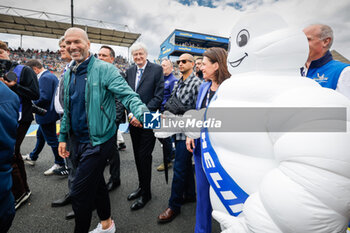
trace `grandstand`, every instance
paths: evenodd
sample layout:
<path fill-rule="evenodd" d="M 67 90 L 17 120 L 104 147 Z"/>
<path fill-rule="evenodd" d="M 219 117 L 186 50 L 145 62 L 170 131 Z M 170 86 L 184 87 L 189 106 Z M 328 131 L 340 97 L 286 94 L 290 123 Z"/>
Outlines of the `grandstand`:
<path fill-rule="evenodd" d="M 65 30 L 72 26 L 68 22 L 70 18 L 69 16 L 45 12 L 0 5 L 0 33 L 16 34 L 19 35 L 32 36 L 48 38 L 59 38 L 64 34 Z M 106 22 L 100 20 L 96 20 L 77 17 L 74 17 L 74 26 L 82 29 L 86 31 L 91 42 L 95 43 L 113 45 L 125 47 L 129 47 L 140 37 L 140 33 L 134 33 L 130 32 L 128 26 Z"/>
<path fill-rule="evenodd" d="M 221 37 L 213 35 L 204 34 L 176 29 L 175 29 L 160 46 L 160 51 L 159 60 L 165 57 L 169 58 L 171 56 L 179 56 L 183 53 L 186 52 L 196 56 L 202 55 L 207 48 L 214 47 L 221 47 L 227 50 L 229 42 L 229 38 Z"/>

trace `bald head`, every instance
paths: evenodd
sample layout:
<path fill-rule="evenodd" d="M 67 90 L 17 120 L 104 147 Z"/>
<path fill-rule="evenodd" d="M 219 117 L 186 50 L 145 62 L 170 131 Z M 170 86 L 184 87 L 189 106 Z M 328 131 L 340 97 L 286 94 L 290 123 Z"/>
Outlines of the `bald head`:
<path fill-rule="evenodd" d="M 331 28 L 329 26 L 321 24 L 314 24 L 307 27 L 303 30 L 308 40 L 309 44 L 309 55 L 308 60 L 306 64 L 307 68 L 311 62 L 320 58 L 329 50 L 333 42 L 333 32 Z"/>
<path fill-rule="evenodd" d="M 67 52 L 69 53 L 73 60 L 77 62 L 78 63 L 80 63 L 87 59 L 89 55 L 90 43 L 87 33 L 83 30 L 79 28 L 73 28 L 75 27 L 67 29 L 64 35 Z"/>
<path fill-rule="evenodd" d="M 181 55 L 180 58 L 181 59 L 182 58 L 187 59 L 193 62 L 194 62 L 194 58 L 191 54 L 187 53 L 185 53 Z"/>
<path fill-rule="evenodd" d="M 173 69 L 173 65 L 171 61 L 172 60 L 170 60 L 166 58 L 162 60 L 161 65 L 163 69 L 163 72 L 165 76 L 169 76 L 172 73 Z"/>
<path fill-rule="evenodd" d="M 65 39 L 67 35 L 71 34 L 75 34 L 79 35 L 82 39 L 88 42 L 89 42 L 88 36 L 86 32 L 83 29 L 75 27 L 70 27 L 72 28 L 68 28 L 65 32 L 64 37 Z"/>

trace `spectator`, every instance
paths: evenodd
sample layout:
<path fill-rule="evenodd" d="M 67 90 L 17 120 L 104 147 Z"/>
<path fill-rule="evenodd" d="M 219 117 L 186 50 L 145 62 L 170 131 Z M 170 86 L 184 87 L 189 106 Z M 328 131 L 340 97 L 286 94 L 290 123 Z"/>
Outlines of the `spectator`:
<path fill-rule="evenodd" d="M 126 73 L 126 79 L 130 87 L 138 93 L 142 101 L 150 111 L 155 111 L 159 110 L 163 99 L 164 89 L 164 80 L 162 67 L 147 60 L 147 50 L 145 45 L 141 43 L 135 43 L 131 48 L 131 53 L 136 64 L 128 69 Z M 139 183 L 138 188 L 127 197 L 128 200 L 133 200 L 137 199 L 131 206 L 131 210 L 137 210 L 143 208 L 151 198 L 151 186 L 152 154 L 155 143 L 155 137 L 152 129 L 144 129 L 139 121 L 134 117 L 135 113 L 131 111 L 129 114 L 130 124 L 129 128 L 132 142 Z"/>
<path fill-rule="evenodd" d="M 116 126 L 114 122 L 116 114 L 114 95 L 122 102 L 125 107 L 133 112 L 137 120 L 142 122 L 143 116 L 143 111 L 147 111 L 146 107 L 141 101 L 136 93 L 131 90 L 116 68 L 112 65 L 97 59 L 89 53 L 90 43 L 86 32 L 79 28 L 68 28 L 64 35 L 67 50 L 74 61 L 71 67 L 65 74 L 64 79 L 64 113 L 61 126 L 59 140 L 59 152 L 60 156 L 65 158 L 69 156 L 69 151 L 67 151 L 67 140 L 68 134 L 73 134 L 78 138 L 77 142 L 73 145 L 76 156 L 78 162 L 75 177 L 71 189 L 70 196 L 75 216 L 75 228 L 74 232 L 88 232 L 90 226 L 93 208 L 97 208 L 97 213 L 101 221 L 94 231 L 111 233 L 115 232 L 115 225 L 111 218 L 110 202 L 103 174 L 107 159 L 114 150 Z M 91 87 L 89 92 L 85 93 L 85 86 Z"/>
<path fill-rule="evenodd" d="M 59 85 L 56 91 L 55 98 L 55 106 L 56 112 L 60 114 L 61 118 L 63 114 L 64 100 L 64 74 L 70 67 L 72 63 L 72 59 L 66 48 L 65 40 L 63 35 L 59 40 L 58 44 L 60 48 L 59 52 L 61 56 L 61 60 L 67 63 L 61 75 Z M 71 190 L 71 187 L 74 180 L 77 164 L 76 158 L 76 154 L 74 151 L 73 143 L 69 142 L 72 140 L 76 140 L 71 133 L 68 139 L 68 145 L 70 153 L 70 156 L 66 158 L 66 162 L 68 169 L 68 189 Z M 61 207 L 70 204 L 71 200 L 69 192 L 68 191 L 63 198 L 53 201 L 51 204 L 52 207 Z M 70 211 L 65 217 L 66 221 L 75 217 L 74 211 Z M 53 171 L 56 174 L 63 174 L 65 171 L 65 169 L 57 169 Z"/>
<path fill-rule="evenodd" d="M 15 198 L 15 207 L 16 209 L 30 197 L 31 193 L 27 182 L 27 178 L 24 163 L 20 151 L 20 147 L 29 128 L 33 120 L 32 107 L 32 100 L 37 100 L 39 97 L 39 92 L 38 81 L 36 75 L 31 68 L 14 63 L 9 71 L 13 71 L 17 77 L 16 81 L 7 81 L 2 78 L 0 80 L 4 83 L 14 92 L 20 97 L 20 109 L 19 124 L 16 133 L 16 140 L 12 165 L 12 176 L 13 182 L 12 191 Z M 4 42 L 0 41 L 0 59 L 10 60 L 9 56 L 10 54 L 9 50 Z"/>
<path fill-rule="evenodd" d="M 55 92 L 59 82 L 56 76 L 52 74 L 47 70 L 43 68 L 42 64 L 37 60 L 33 59 L 28 61 L 26 65 L 32 68 L 37 75 L 39 82 L 40 97 L 38 101 L 34 101 L 35 105 L 48 111 L 42 116 L 36 113 L 36 121 L 39 125 L 37 132 L 37 140 L 36 145 L 33 151 L 29 154 L 23 156 L 23 160 L 27 163 L 33 166 L 44 146 L 46 141 L 51 148 L 54 155 L 54 165 L 50 168 L 44 172 L 44 175 L 53 175 L 55 169 L 63 168 L 66 171 L 61 175 L 68 175 L 64 160 L 59 156 L 58 151 L 58 141 L 56 131 L 56 122 L 59 118 L 59 117 L 55 110 L 54 105 L 54 98 Z"/>
<path fill-rule="evenodd" d="M 15 215 L 15 211 L 14 198 L 11 192 L 12 183 L 11 172 L 11 161 L 13 157 L 14 145 L 15 145 L 16 137 L 17 120 L 19 116 L 19 110 L 20 102 L 18 96 L 13 92 L 2 82 L 0 82 L 0 178 L 1 176 L 0 183 L 0 232 L 7 232 L 11 226 L 13 220 Z"/>
<path fill-rule="evenodd" d="M 161 112 L 163 112 L 165 103 L 167 102 L 170 97 L 175 84 L 176 84 L 177 80 L 177 79 L 173 74 L 173 64 L 170 60 L 165 58 L 164 60 L 163 58 L 161 65 L 163 69 L 164 77 L 164 95 L 163 100 L 161 106 Z M 164 162 L 167 162 L 168 167 L 172 166 L 171 160 L 173 159 L 172 156 L 172 142 L 171 137 L 168 137 L 168 138 L 161 139 L 163 138 L 158 138 L 158 140 L 162 143 L 163 147 L 163 163 L 161 164 L 157 167 L 157 171 L 163 171 L 165 170 L 165 166 Z"/>
<path fill-rule="evenodd" d="M 210 101 L 218 88 L 223 81 L 230 77 L 227 67 L 227 53 L 223 48 L 213 47 L 206 50 L 203 55 L 203 60 L 201 66 L 205 82 L 200 86 L 200 88 L 196 104 L 196 109 L 207 108 L 210 103 Z M 193 152 L 195 164 L 195 170 L 197 190 L 196 222 L 195 233 L 211 233 L 211 216 L 212 208 L 210 203 L 209 188 L 210 187 L 202 166 L 201 149 L 200 139 L 192 140 L 194 139 L 186 138 L 186 147 L 189 152 Z"/>
<path fill-rule="evenodd" d="M 331 48 L 333 41 L 333 31 L 329 26 L 321 24 L 315 24 L 307 27 L 303 30 L 308 39 L 309 45 L 309 55 L 304 67 L 301 70 L 301 74 L 316 81 L 323 87 L 334 89 L 349 98 L 350 98 L 350 65 L 337 61 L 333 60 L 332 55 L 329 50 Z"/>
<path fill-rule="evenodd" d="M 121 183 L 120 176 L 120 157 L 118 149 L 118 145 L 116 145 L 115 149 L 115 153 L 112 153 L 110 158 L 109 159 L 110 167 L 109 172 L 110 170 L 110 176 L 109 180 L 107 184 L 107 190 L 110 191 L 119 187 Z M 112 64 L 115 58 L 115 53 L 113 49 L 111 47 L 107 46 L 102 46 L 99 51 L 98 54 L 98 59 L 105 61 Z M 118 129 L 120 124 L 124 120 L 125 123 L 125 108 L 117 98 L 115 98 L 116 108 L 116 124 L 117 132 L 116 130 L 117 136 L 119 133 L 122 138 L 121 134 Z"/>
<path fill-rule="evenodd" d="M 174 174 L 172 183 L 171 194 L 168 206 L 158 217 L 158 223 L 166 223 L 171 221 L 180 213 L 182 204 L 188 202 L 194 202 L 196 199 L 194 179 L 192 164 L 192 154 L 186 148 L 186 138 L 184 134 L 176 134 L 176 147 L 174 167 Z M 194 59 L 192 55 L 186 53 L 181 55 L 177 62 L 179 65 L 179 69 L 182 74 L 182 76 L 175 86 L 172 92 L 172 96 L 174 95 L 186 106 L 190 106 L 193 110 L 196 105 L 196 101 L 201 81 L 198 77 L 196 77 L 193 71 L 194 65 Z"/>
<path fill-rule="evenodd" d="M 203 79 L 203 74 L 201 68 L 202 64 L 202 60 L 204 60 L 200 57 L 198 57 L 197 59 L 196 57 L 195 64 L 195 68 L 196 76 L 199 77 L 202 81 Z"/>

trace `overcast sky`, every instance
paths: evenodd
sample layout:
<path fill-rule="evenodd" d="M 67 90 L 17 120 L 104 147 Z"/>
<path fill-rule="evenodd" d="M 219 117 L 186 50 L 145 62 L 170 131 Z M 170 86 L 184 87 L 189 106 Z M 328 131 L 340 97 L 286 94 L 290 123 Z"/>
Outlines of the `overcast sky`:
<path fill-rule="evenodd" d="M 175 28 L 203 33 L 229 37 L 232 28 L 240 15 L 252 10 L 268 10 L 278 13 L 291 25 L 300 27 L 301 31 L 305 26 L 314 23 L 324 23 L 329 25 L 334 29 L 335 40 L 332 48 L 336 50 L 350 60 L 350 0 L 344 0 L 331 1 L 327 0 L 241 0 L 236 1 L 228 0 L 74 0 L 74 16 L 88 18 L 127 25 L 131 32 L 141 33 L 140 39 L 149 49 L 149 60 L 159 57 L 160 45 Z M 60 14 L 70 15 L 70 0 L 16 0 L 1 0 L 0 5 L 15 7 Z M 28 48 L 57 50 L 57 40 L 34 37 L 23 37 L 23 47 Z M 18 47 L 20 43 L 19 35 L 0 34 L 0 40 L 4 40 L 9 42 L 10 47 Z M 127 49 L 113 46 L 117 53 L 127 57 Z M 97 52 L 100 45 L 93 44 L 91 48 L 92 52 Z"/>

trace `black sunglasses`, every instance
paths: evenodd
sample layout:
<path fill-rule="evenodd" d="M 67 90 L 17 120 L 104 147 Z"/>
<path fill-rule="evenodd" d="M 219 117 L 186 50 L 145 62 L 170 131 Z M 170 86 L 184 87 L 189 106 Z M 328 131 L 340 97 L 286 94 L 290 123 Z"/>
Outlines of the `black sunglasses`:
<path fill-rule="evenodd" d="M 179 65 L 181 63 L 185 64 L 188 62 L 186 61 L 191 62 L 193 62 L 191 60 L 178 60 L 175 62 Z"/>

